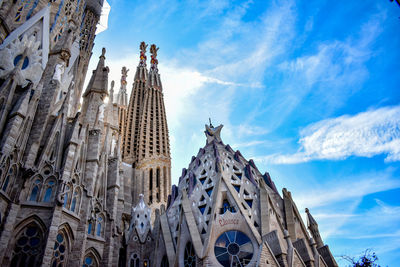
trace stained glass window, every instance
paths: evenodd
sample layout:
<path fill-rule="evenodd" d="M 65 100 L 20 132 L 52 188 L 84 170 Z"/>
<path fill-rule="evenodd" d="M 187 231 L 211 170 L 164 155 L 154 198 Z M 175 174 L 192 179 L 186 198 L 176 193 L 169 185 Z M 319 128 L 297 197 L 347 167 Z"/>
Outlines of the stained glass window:
<path fill-rule="evenodd" d="M 88 227 L 88 234 L 92 234 L 92 222 L 89 222 Z"/>
<path fill-rule="evenodd" d="M 245 266 L 250 263 L 253 256 L 253 245 L 249 237 L 243 233 L 239 231 L 228 231 L 220 235 L 216 241 L 215 245 L 214 250 L 215 255 L 220 264 L 224 266 Z"/>
<path fill-rule="evenodd" d="M 51 266 L 54 267 L 59 267 L 64 266 L 65 263 L 67 259 L 66 259 L 68 251 L 67 246 L 67 241 L 65 235 L 61 232 L 59 232 L 56 237 L 56 239 L 53 250 L 53 257 Z"/>
<path fill-rule="evenodd" d="M 46 189 L 45 194 L 43 200 L 45 202 L 50 202 L 52 200 L 53 190 L 55 186 L 55 181 L 53 180 L 47 180 L 46 183 L 45 187 Z"/>
<path fill-rule="evenodd" d="M 80 194 L 80 192 L 78 188 L 77 187 L 74 191 L 71 203 L 71 206 L 70 210 L 77 213 L 79 210 Z"/>
<path fill-rule="evenodd" d="M 70 191 L 70 187 L 68 184 L 65 188 L 64 202 L 63 205 L 64 208 L 67 208 L 69 197 Z"/>
<path fill-rule="evenodd" d="M 194 248 L 191 242 L 188 242 L 185 248 L 184 255 L 184 266 L 187 267 L 195 267 L 196 265 L 196 257 L 195 253 Z"/>
<path fill-rule="evenodd" d="M 99 216 L 97 219 L 96 231 L 96 235 L 98 236 L 102 236 L 103 226 L 104 220 L 102 216 Z"/>
<path fill-rule="evenodd" d="M 86 255 L 84 259 L 83 265 L 81 266 L 86 267 L 96 267 L 98 266 L 97 262 L 92 254 L 91 253 L 87 255 Z"/>
<path fill-rule="evenodd" d="M 41 181 L 40 179 L 35 179 L 33 185 L 29 199 L 29 201 L 38 201 L 38 196 L 40 195 L 40 191 Z"/>
<path fill-rule="evenodd" d="M 8 192 L 11 187 L 9 186 L 13 181 L 16 174 L 16 169 L 15 165 L 14 165 L 9 168 L 6 176 L 3 182 L 3 184 L 1 188 L 4 192 L 8 193 Z"/>
<path fill-rule="evenodd" d="M 43 233 L 35 223 L 31 223 L 25 228 L 23 230 L 17 237 L 12 255 L 11 267 L 30 266 L 39 266 L 42 257 L 43 251 Z"/>

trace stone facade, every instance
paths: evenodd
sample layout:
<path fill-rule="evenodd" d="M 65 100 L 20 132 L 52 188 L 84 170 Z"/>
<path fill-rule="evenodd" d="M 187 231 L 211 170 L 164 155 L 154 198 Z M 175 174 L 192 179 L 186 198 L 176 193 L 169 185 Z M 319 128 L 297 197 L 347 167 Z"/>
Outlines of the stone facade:
<path fill-rule="evenodd" d="M 307 209 L 307 225 L 304 224 L 289 191 L 278 192 L 268 173 L 261 174 L 252 160 L 248 161 L 239 152 L 224 144 L 220 137 L 222 126 L 206 125 L 206 144 L 183 171 L 177 186 L 171 186 L 171 164 L 168 129 L 157 57 L 158 48 L 152 44 L 150 48 L 150 68 L 147 70 L 146 43 L 141 43 L 139 61 L 128 103 L 127 80 L 129 70 L 122 68 L 119 92 L 114 94 L 114 80 L 109 91 L 108 70 L 106 63 L 106 49 L 102 51 L 98 63 L 84 92 L 83 86 L 94 42 L 96 27 L 102 8 L 103 0 L 23 1 L 0 1 L 0 266 L 227 266 L 337 266 L 328 246 L 322 241 L 317 223 Z"/>

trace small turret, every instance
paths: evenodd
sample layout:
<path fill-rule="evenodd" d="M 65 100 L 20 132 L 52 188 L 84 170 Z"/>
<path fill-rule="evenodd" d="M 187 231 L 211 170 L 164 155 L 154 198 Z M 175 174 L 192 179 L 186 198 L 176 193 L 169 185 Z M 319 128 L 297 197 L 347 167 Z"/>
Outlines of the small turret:
<path fill-rule="evenodd" d="M 129 69 L 128 69 L 124 66 L 121 71 L 121 83 L 119 93 L 118 91 L 117 102 L 118 106 L 125 108 L 127 105 L 127 89 L 126 91 L 127 82 L 126 80 Z"/>
<path fill-rule="evenodd" d="M 305 211 L 307 214 L 307 226 L 313 237 L 317 245 L 317 248 L 323 247 L 324 245 L 324 244 L 320 235 L 317 222 L 315 220 L 308 210 L 308 208 L 306 208 Z"/>
<path fill-rule="evenodd" d="M 101 56 L 99 57 L 99 61 L 96 70 L 93 71 L 93 73 L 83 97 L 85 97 L 91 92 L 95 92 L 103 94 L 108 95 L 108 90 L 107 92 L 108 84 L 108 78 L 109 68 L 105 66 L 105 57 L 106 49 L 104 48 L 103 47 Z"/>
<path fill-rule="evenodd" d="M 103 121 L 104 123 L 105 107 L 104 99 L 108 94 L 108 78 L 109 68 L 105 66 L 105 54 L 106 50 L 103 48 L 97 67 L 94 71 L 83 97 L 84 98 L 82 110 L 83 118 L 85 118 L 86 123 L 90 124 L 92 126 L 100 126 Z"/>

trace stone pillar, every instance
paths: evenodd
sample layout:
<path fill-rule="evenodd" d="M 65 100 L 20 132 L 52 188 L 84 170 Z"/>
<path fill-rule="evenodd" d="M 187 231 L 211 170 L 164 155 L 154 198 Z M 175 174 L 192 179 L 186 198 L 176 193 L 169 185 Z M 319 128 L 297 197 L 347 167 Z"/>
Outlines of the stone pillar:
<path fill-rule="evenodd" d="M 54 210 L 54 211 L 50 226 L 48 230 L 47 242 L 46 243 L 44 254 L 42 262 L 42 266 L 51 266 L 51 261 L 53 254 L 55 241 L 57 236 L 60 224 L 61 224 L 62 208 L 61 206 L 56 206 Z"/>
<path fill-rule="evenodd" d="M 14 227 L 16 224 L 16 220 L 18 213 L 21 207 L 17 204 L 10 203 L 9 209 L 7 217 L 4 218 L 4 225 L 3 230 L 1 234 L 0 241 L 0 261 L 3 265 L 1 266 L 8 266 L 11 260 L 11 252 L 13 248 L 9 247 L 9 243 L 14 236 L 13 229 L 14 231 Z"/>

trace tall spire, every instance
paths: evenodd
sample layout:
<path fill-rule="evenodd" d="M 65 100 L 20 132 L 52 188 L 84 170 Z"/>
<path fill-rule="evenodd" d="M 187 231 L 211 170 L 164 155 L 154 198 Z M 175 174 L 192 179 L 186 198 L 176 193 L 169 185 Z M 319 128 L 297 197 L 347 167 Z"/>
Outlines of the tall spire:
<path fill-rule="evenodd" d="M 170 183 L 170 169 L 171 165 L 169 141 L 168 129 L 160 76 L 158 73 L 158 66 L 157 54 L 158 48 L 153 44 L 150 49 L 151 55 L 151 65 L 145 91 L 142 107 L 140 114 L 140 123 L 138 141 L 136 148 L 135 168 L 143 171 L 146 178 L 144 184 L 144 197 L 146 202 L 153 208 L 159 208 L 162 204 L 166 204 L 169 191 L 169 186 L 164 186 Z"/>
<path fill-rule="evenodd" d="M 130 164 L 134 163 L 136 156 L 137 147 L 139 132 L 139 126 L 140 116 L 142 109 L 147 77 L 148 77 L 148 72 L 146 66 L 146 50 L 148 45 L 144 42 L 141 42 L 140 47 L 140 52 L 139 61 L 134 78 L 133 86 L 127 110 L 127 116 L 125 120 L 120 122 L 120 129 L 125 129 L 123 133 L 122 150 L 123 161 Z M 123 79 L 121 76 L 121 81 Z"/>
<path fill-rule="evenodd" d="M 151 208 L 160 208 L 162 204 L 166 204 L 171 185 L 170 178 L 171 161 L 170 154 L 168 128 L 166 120 L 166 115 L 158 66 L 157 54 L 158 48 L 153 44 L 150 49 L 151 55 L 151 61 L 150 72 L 148 73 L 146 67 L 146 52 L 147 46 L 143 41 L 140 45 L 140 61 L 137 67 L 132 91 L 127 112 L 127 117 L 125 121 L 126 126 L 124 135 L 123 150 L 123 161 L 132 165 L 135 169 L 135 183 L 134 203 L 138 201 L 140 194 L 144 194 L 144 200 Z"/>
<path fill-rule="evenodd" d="M 93 73 L 83 97 L 87 96 L 90 92 L 96 92 L 108 95 L 108 90 L 107 92 L 108 84 L 108 78 L 109 68 L 105 66 L 105 57 L 106 49 L 102 47 L 102 53 L 100 57 L 99 56 L 99 61 L 96 70 L 93 71 Z"/>

